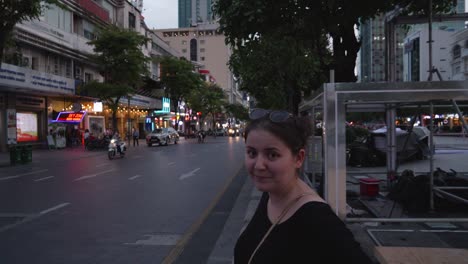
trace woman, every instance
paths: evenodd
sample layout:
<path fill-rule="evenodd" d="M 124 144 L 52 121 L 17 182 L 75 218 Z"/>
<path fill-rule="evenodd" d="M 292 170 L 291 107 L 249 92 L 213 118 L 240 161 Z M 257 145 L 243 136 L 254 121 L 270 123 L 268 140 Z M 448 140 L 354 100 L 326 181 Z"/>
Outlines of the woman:
<path fill-rule="evenodd" d="M 252 120 L 245 130 L 245 141 L 246 147 L 245 164 L 249 174 L 256 188 L 264 193 L 252 219 L 237 241 L 234 254 L 234 263 L 372 263 L 354 239 L 352 234 L 321 197 L 304 182 L 299 177 L 299 170 L 304 162 L 306 141 L 311 132 L 309 120 L 295 117 L 284 111 L 272 111 L 261 109 L 254 109 L 249 116 Z"/>

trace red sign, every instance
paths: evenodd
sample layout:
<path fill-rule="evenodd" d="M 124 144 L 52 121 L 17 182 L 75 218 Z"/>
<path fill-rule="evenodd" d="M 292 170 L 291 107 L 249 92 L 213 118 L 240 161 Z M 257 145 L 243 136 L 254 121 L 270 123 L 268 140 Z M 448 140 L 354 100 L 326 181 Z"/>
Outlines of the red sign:
<path fill-rule="evenodd" d="M 81 122 L 85 114 L 86 113 L 82 111 L 80 112 L 60 112 L 56 120 L 56 122 L 75 122 L 73 123 L 79 122 L 77 123 Z"/>

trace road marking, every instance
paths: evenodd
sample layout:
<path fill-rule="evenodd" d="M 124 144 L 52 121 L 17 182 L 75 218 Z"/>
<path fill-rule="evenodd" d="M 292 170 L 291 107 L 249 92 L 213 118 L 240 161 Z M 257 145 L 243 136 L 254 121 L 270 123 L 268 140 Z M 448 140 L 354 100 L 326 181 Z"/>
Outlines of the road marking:
<path fill-rule="evenodd" d="M 141 240 L 137 240 L 136 242 L 132 243 L 123 243 L 126 245 L 137 245 L 158 246 L 173 246 L 177 244 L 177 242 L 181 237 L 181 235 L 173 234 L 161 234 L 159 235 L 145 235 L 143 236 L 148 238 L 147 239 Z"/>
<path fill-rule="evenodd" d="M 183 174 L 178 178 L 181 180 L 194 176 L 197 171 L 201 169 L 199 168 L 197 168 L 190 172 L 185 174 Z"/>
<path fill-rule="evenodd" d="M 84 176 L 78 178 L 73 181 L 78 181 L 87 179 L 92 178 L 98 176 L 102 174 L 105 174 L 110 172 L 115 171 L 115 169 L 112 169 L 104 171 L 98 173 Z"/>
<path fill-rule="evenodd" d="M 37 182 L 52 178 L 56 177 L 54 176 L 49 176 L 47 177 L 41 178 L 34 180 Z"/>
<path fill-rule="evenodd" d="M 96 165 L 97 168 L 110 165 L 110 163 L 104 163 L 102 164 Z"/>
<path fill-rule="evenodd" d="M 130 180 L 135 180 L 137 178 L 141 177 L 141 175 L 136 175 L 127 179 Z"/>
<path fill-rule="evenodd" d="M 167 164 L 169 165 L 168 166 L 174 165 L 176 162 L 171 162 Z"/>
<path fill-rule="evenodd" d="M 34 171 L 26 173 L 14 175 L 15 176 L 11 176 L 0 178 L 0 181 L 12 179 L 18 178 L 24 176 L 36 174 L 42 173 L 48 171 L 48 169 L 44 169 L 42 170 Z"/>
<path fill-rule="evenodd" d="M 71 203 L 64 203 L 60 204 L 54 207 L 53 207 L 42 211 L 38 214 L 43 215 L 53 211 L 57 210 L 61 208 L 69 205 Z"/>
<path fill-rule="evenodd" d="M 227 179 L 223 187 L 217 194 L 210 204 L 203 212 L 199 219 L 191 225 L 189 229 L 172 249 L 162 262 L 162 264 L 170 264 L 174 263 L 177 258 L 181 255 L 185 247 L 191 239 L 192 237 L 206 220 L 221 198 L 231 184 L 234 179 L 241 169 L 243 165 L 228 179 Z"/>
<path fill-rule="evenodd" d="M 30 215 L 23 215 L 25 216 L 22 220 L 6 226 L 0 227 L 0 233 L 13 228 L 22 224 L 29 222 L 42 216 L 53 211 L 57 210 L 61 208 L 69 205 L 71 203 L 63 203 L 56 206 L 42 211 L 38 214 Z"/>

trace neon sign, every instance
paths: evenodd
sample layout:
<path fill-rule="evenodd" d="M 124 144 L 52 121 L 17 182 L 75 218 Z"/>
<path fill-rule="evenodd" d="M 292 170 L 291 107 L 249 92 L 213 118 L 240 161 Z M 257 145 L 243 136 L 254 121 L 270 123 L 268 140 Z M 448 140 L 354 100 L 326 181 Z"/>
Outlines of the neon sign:
<path fill-rule="evenodd" d="M 157 114 L 164 113 L 170 113 L 170 99 L 165 97 L 163 97 L 162 100 L 162 110 L 159 110 L 153 112 Z"/>
<path fill-rule="evenodd" d="M 59 112 L 59 113 L 55 122 L 74 123 L 80 123 L 85 115 L 86 115 L 86 113 L 85 111 L 82 111 L 78 112 Z"/>

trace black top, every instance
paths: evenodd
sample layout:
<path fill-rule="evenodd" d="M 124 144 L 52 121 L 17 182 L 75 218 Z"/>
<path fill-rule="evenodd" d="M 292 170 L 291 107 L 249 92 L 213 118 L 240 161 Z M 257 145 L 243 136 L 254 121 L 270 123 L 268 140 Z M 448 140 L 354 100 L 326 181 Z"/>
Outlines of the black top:
<path fill-rule="evenodd" d="M 345 225 L 333 212 L 327 204 L 320 202 L 308 202 L 302 206 L 288 219 L 275 227 L 261 246 L 256 253 L 251 264 L 268 263 L 268 264 L 277 263 L 357 263 L 361 264 L 372 263 L 368 256 L 362 251 L 359 244 L 355 241 L 352 233 L 347 229 Z M 268 194 L 264 193 L 253 217 L 247 227 L 237 241 L 234 252 L 234 263 L 239 264 L 246 264 L 258 244 L 272 224 L 268 218 L 267 211 Z"/>

